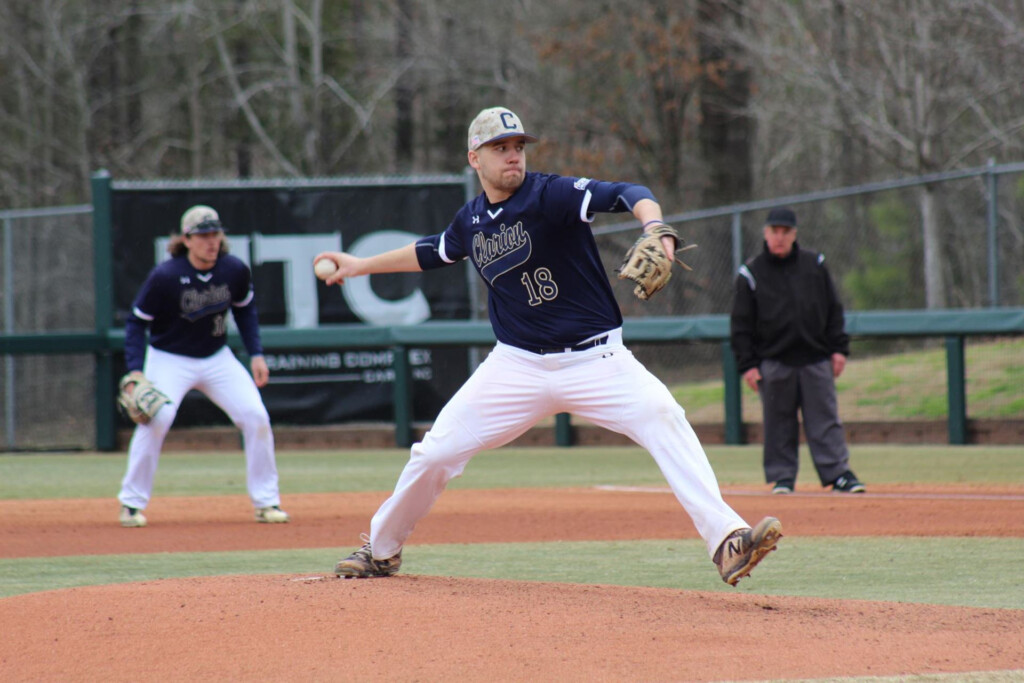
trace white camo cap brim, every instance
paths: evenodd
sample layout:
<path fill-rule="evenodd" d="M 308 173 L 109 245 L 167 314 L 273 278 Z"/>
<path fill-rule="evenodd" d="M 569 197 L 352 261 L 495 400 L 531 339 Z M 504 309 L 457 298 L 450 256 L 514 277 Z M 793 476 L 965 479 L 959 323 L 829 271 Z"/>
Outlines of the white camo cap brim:
<path fill-rule="evenodd" d="M 528 142 L 537 142 L 539 138 L 526 132 L 520 118 L 510 110 L 503 107 L 494 107 L 482 110 L 470 124 L 468 134 L 468 150 L 473 151 L 488 143 L 501 139 L 511 137 L 523 137 Z"/>
<path fill-rule="evenodd" d="M 181 228 L 182 234 L 196 234 L 223 230 L 217 211 L 211 207 L 203 205 L 196 205 L 187 210 L 183 215 L 181 219 Z"/>

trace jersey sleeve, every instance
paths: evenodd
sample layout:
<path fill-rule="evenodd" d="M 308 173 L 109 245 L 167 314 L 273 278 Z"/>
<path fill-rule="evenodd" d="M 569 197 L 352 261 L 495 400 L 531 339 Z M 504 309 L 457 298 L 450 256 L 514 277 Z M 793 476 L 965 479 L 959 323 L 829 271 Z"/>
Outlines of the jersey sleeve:
<path fill-rule="evenodd" d="M 585 208 L 592 219 L 594 213 L 608 213 L 631 212 L 636 203 L 643 199 L 657 201 L 652 192 L 645 186 L 631 183 L 619 182 L 591 181 L 588 185 L 589 200 Z"/>
<path fill-rule="evenodd" d="M 238 271 L 232 278 L 232 313 L 244 345 L 250 356 L 263 355 L 263 351 L 258 322 L 258 311 L 256 303 L 251 271 L 243 262 L 239 261 L 236 265 Z"/>
<path fill-rule="evenodd" d="M 145 358 L 146 334 L 148 322 L 140 318 L 133 312 L 129 314 L 125 322 L 125 364 L 128 372 L 143 370 Z"/>
<path fill-rule="evenodd" d="M 425 271 L 451 265 L 467 257 L 460 246 L 460 242 L 456 236 L 451 224 L 445 232 L 420 238 L 415 242 L 415 252 L 420 269 Z"/>
<path fill-rule="evenodd" d="M 249 267 L 239 259 L 232 259 L 232 270 L 229 281 L 233 307 L 242 307 L 248 305 L 254 298 L 254 293 L 252 273 Z"/>
<path fill-rule="evenodd" d="M 163 288 L 162 283 L 167 277 L 161 269 L 153 269 L 138 292 L 132 304 L 132 314 L 142 320 L 149 322 L 164 313 L 164 298 L 162 294 Z"/>
<path fill-rule="evenodd" d="M 125 322 L 125 359 L 127 371 L 143 370 L 147 340 L 146 333 L 149 326 L 156 318 L 164 313 L 163 304 L 161 281 L 164 275 L 160 269 L 153 269 L 139 290 L 132 304 L 132 308 Z"/>
<path fill-rule="evenodd" d="M 250 357 L 254 356 L 263 355 L 263 351 L 258 322 L 258 313 L 256 303 L 251 297 L 245 305 L 233 305 L 232 312 L 244 345 Z"/>
<path fill-rule="evenodd" d="M 464 206 L 457 213 L 444 232 L 438 236 L 438 253 L 445 265 L 453 264 L 467 258 L 470 253 L 469 237 L 471 230 L 472 220 L 470 210 Z"/>
<path fill-rule="evenodd" d="M 546 198 L 547 204 L 546 209 L 555 211 L 560 207 L 565 213 L 565 218 L 581 221 L 587 223 L 592 222 L 597 213 L 610 213 L 631 212 L 636 203 L 642 199 L 657 201 L 649 189 L 644 186 L 625 182 L 609 182 L 586 178 L 558 177 L 549 186 Z"/>

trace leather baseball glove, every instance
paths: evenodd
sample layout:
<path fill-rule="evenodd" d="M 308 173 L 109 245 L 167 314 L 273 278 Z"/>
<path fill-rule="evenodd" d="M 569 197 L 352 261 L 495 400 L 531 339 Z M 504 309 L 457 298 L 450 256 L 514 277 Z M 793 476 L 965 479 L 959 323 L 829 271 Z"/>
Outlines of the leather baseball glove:
<path fill-rule="evenodd" d="M 662 236 L 669 235 L 675 240 L 676 252 L 694 249 L 697 245 L 680 246 L 685 242 L 673 227 L 662 223 L 655 225 L 638 238 L 626 253 L 624 260 L 618 269 L 618 278 L 631 280 L 638 284 L 633 291 L 639 299 L 646 300 L 662 289 L 670 279 L 673 260 L 689 272 L 692 268 L 673 256 L 666 255 L 661 240 Z"/>
<path fill-rule="evenodd" d="M 147 424 L 157 413 L 163 405 L 171 402 L 169 398 L 158 389 L 139 371 L 133 371 L 126 374 L 119 383 L 118 405 L 127 417 L 137 424 Z M 134 389 L 129 392 L 129 386 L 134 384 Z"/>

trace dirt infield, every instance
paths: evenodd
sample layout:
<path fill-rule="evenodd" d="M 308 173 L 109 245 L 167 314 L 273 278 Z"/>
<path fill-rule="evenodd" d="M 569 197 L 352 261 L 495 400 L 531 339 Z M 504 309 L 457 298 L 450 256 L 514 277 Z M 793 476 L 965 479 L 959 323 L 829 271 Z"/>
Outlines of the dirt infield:
<path fill-rule="evenodd" d="M 574 585 L 401 575 L 383 580 L 341 581 L 324 570 L 324 574 L 183 579 L 68 589 L 0 599 L 0 668 L 6 680 L 281 680 L 285 681 L 368 680 L 740 680 L 1024 669 L 1024 611 L 785 597 L 597 585 Z M 244 497 L 156 499 L 147 511 L 151 527 L 123 530 L 116 524 L 116 500 L 0 501 L 0 557 L 331 547 L 350 549 L 385 493 L 286 495 L 292 525 L 255 525 Z M 670 494 L 656 490 L 522 490 L 450 490 L 415 531 L 414 543 L 696 538 L 691 523 Z M 783 520 L 787 536 L 842 535 L 976 536 L 1024 537 L 1024 489 L 875 487 L 866 495 L 801 494 L 774 498 L 757 491 L 726 490 L 726 499 L 749 520 L 770 512 Z"/>

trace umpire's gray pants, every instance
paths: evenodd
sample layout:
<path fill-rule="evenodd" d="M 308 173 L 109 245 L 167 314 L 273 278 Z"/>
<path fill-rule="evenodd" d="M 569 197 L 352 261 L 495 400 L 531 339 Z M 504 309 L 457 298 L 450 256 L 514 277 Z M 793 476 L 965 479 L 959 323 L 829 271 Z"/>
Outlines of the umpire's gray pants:
<path fill-rule="evenodd" d="M 760 365 L 761 381 L 758 387 L 763 409 L 764 443 L 763 460 L 766 482 L 775 482 L 781 479 L 796 479 L 799 465 L 799 425 L 797 411 L 802 412 L 805 435 L 814 465 L 823 486 L 828 485 L 849 469 L 849 455 L 842 424 L 838 416 L 838 407 L 831 361 L 827 359 L 810 365 L 795 367 L 767 358 Z"/>

